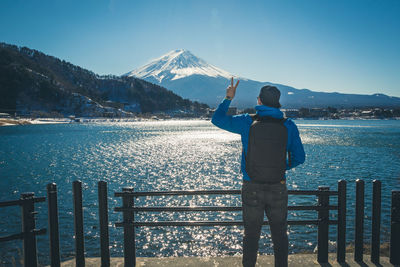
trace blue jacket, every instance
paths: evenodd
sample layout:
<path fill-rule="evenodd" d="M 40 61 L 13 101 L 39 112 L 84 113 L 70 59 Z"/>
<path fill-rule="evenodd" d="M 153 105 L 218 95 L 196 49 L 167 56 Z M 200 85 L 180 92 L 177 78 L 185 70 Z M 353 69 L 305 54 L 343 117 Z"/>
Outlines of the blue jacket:
<path fill-rule="evenodd" d="M 253 121 L 249 114 L 244 114 L 233 116 L 226 115 L 230 104 L 232 100 L 224 99 L 222 103 L 218 106 L 212 118 L 212 123 L 218 127 L 233 133 L 241 134 L 241 141 L 243 146 L 241 164 L 241 170 L 243 174 L 243 179 L 249 181 L 251 180 L 246 172 L 245 161 L 245 156 L 247 153 L 249 134 L 250 127 Z M 287 149 L 290 153 L 291 157 L 291 164 L 289 167 L 288 161 L 286 162 L 287 170 L 288 170 L 297 166 L 305 162 L 305 153 L 299 134 L 297 127 L 293 121 L 289 119 L 287 119 L 284 124 L 288 131 Z M 256 112 L 259 116 L 268 116 L 279 119 L 283 118 L 283 114 L 279 109 L 262 105 L 255 106 Z"/>

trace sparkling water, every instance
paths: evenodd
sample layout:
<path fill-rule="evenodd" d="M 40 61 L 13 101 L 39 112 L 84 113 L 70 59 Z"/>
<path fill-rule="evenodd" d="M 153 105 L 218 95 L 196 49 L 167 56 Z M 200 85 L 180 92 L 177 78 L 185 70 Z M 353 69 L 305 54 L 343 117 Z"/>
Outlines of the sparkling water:
<path fill-rule="evenodd" d="M 186 121 L 119 122 L 76 124 L 35 125 L 0 127 L 0 201 L 18 199 L 22 192 L 34 192 L 36 196 L 46 196 L 46 184 L 53 182 L 57 183 L 58 189 L 60 233 L 60 247 L 63 261 L 74 256 L 74 241 L 72 191 L 72 181 L 81 179 L 83 186 L 84 225 L 86 257 L 99 256 L 99 232 L 97 194 L 97 184 L 101 179 L 108 182 L 111 257 L 123 256 L 123 230 L 115 227 L 114 223 L 122 220 L 122 213 L 113 212 L 114 207 L 121 206 L 121 199 L 114 197 L 114 192 L 121 191 L 123 187 L 133 186 L 135 191 L 198 190 L 219 189 L 241 189 L 240 163 L 241 149 L 240 136 L 219 129 L 207 121 L 192 120 Z M 337 190 L 337 181 L 343 179 L 348 182 L 347 219 L 347 243 L 354 241 L 355 179 L 365 180 L 365 242 L 371 242 L 371 220 L 372 180 L 377 179 L 382 180 L 382 218 L 381 237 L 383 242 L 389 242 L 391 190 L 400 190 L 400 120 L 340 120 L 334 121 L 296 120 L 306 153 L 306 162 L 287 173 L 288 190 L 317 190 L 318 186 L 328 186 L 333 190 Z M 233 255 L 241 253 L 243 228 L 239 226 L 221 227 L 141 227 L 136 229 L 136 240 L 137 256 L 155 257 L 162 256 L 204 256 Z M 221 196 L 146 197 L 136 199 L 135 206 L 188 206 L 193 205 L 213 206 L 218 205 L 241 206 L 240 196 Z M 193 212 L 163 213 L 139 213 L 135 215 L 135 220 L 157 221 L 164 220 L 241 220 L 241 212 Z M 290 253 L 315 250 L 317 242 L 317 226 L 289 226 Z M 7 207 L 0 210 L 0 236 L 21 232 L 20 207 Z M 0 260 L 5 266 L 22 257 L 22 242 L 18 240 L 0 244 Z M 49 264 L 49 246 L 47 234 L 37 237 L 39 264 Z M 268 225 L 264 226 L 260 243 L 260 253 L 273 253 Z M 37 204 L 37 228 L 47 228 L 47 202 Z M 316 205 L 316 196 L 289 196 L 289 205 Z M 317 218 L 316 211 L 289 211 L 289 220 L 308 220 Z M 330 226 L 330 241 L 336 241 L 336 226 Z M 337 219 L 337 212 L 331 211 L 330 219 Z M 336 203 L 335 197 L 331 197 L 331 205 Z"/>

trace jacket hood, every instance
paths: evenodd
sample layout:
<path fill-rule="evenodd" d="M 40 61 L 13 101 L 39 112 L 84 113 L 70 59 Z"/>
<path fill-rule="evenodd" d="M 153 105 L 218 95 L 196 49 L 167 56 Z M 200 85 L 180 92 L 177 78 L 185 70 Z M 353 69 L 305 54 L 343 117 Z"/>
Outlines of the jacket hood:
<path fill-rule="evenodd" d="M 279 108 L 275 108 L 263 105 L 257 105 L 255 106 L 256 112 L 256 114 L 262 117 L 265 116 L 267 116 L 278 119 L 282 119 L 283 117 L 283 113 Z"/>

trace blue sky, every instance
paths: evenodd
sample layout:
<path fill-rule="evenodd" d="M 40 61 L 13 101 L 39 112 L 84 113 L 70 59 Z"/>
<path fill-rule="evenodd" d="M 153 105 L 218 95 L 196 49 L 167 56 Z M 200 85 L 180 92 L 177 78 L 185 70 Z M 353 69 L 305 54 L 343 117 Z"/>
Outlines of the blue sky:
<path fill-rule="evenodd" d="M 93 0 L 42 0 L 38 1 L 0 0 L 0 41 L 36 49 L 98 73 L 120 75 L 139 67 L 171 50 L 184 48 L 210 63 L 236 75 L 260 81 L 269 81 L 319 91 L 368 94 L 382 93 L 400 97 L 400 1 L 396 0 L 343 0 L 219 1 L 183 1 L 151 0 L 135 1 L 113 0 L 109 1 Z"/>

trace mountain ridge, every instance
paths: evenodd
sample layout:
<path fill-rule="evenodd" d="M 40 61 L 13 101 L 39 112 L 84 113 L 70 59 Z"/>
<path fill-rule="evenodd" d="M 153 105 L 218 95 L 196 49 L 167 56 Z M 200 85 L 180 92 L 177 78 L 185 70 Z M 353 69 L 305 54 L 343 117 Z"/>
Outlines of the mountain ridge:
<path fill-rule="evenodd" d="M 400 98 L 377 93 L 371 95 L 320 92 L 307 89 L 299 89 L 289 86 L 277 83 L 256 81 L 233 75 L 226 71 L 212 65 L 194 55 L 188 50 L 181 49 L 171 51 L 164 55 L 151 61 L 143 66 L 127 73 L 122 76 L 141 78 L 148 81 L 165 87 L 180 95 L 185 98 L 205 103 L 211 106 L 215 107 L 225 95 L 225 89 L 229 83 L 232 76 L 241 80 L 237 92 L 237 96 L 234 100 L 234 105 L 242 108 L 246 108 L 255 105 L 258 94 L 261 87 L 267 85 L 275 85 L 281 90 L 281 102 L 284 108 L 317 107 L 324 107 L 331 106 L 340 108 L 359 107 L 389 107 L 400 106 Z M 213 72 L 214 69 L 218 70 Z"/>

